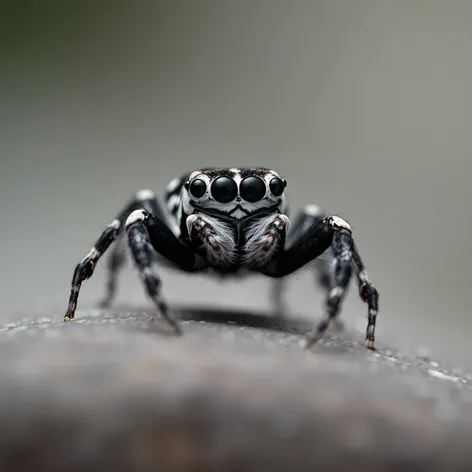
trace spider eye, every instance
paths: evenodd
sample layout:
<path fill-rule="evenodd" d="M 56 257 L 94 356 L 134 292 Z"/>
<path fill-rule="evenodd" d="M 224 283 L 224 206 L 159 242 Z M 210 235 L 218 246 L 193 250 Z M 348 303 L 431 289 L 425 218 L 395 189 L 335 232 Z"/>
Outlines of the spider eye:
<path fill-rule="evenodd" d="M 245 201 L 253 203 L 257 202 L 262 200 L 266 193 L 266 186 L 263 180 L 258 177 L 251 176 L 242 180 L 240 187 L 240 192 L 241 196 Z"/>
<path fill-rule="evenodd" d="M 192 196 L 196 198 L 200 198 L 205 194 L 206 190 L 206 183 L 201 179 L 196 179 L 191 182 L 189 187 L 189 191 Z"/>
<path fill-rule="evenodd" d="M 238 193 L 237 184 L 231 178 L 225 177 L 219 177 L 215 180 L 214 180 L 211 186 L 211 194 L 215 200 L 221 203 L 228 203 L 235 199 Z"/>
<path fill-rule="evenodd" d="M 270 184 L 269 183 L 271 193 L 275 196 L 278 197 L 283 193 L 284 189 L 286 186 L 286 181 L 279 178 L 275 178 L 271 179 Z"/>

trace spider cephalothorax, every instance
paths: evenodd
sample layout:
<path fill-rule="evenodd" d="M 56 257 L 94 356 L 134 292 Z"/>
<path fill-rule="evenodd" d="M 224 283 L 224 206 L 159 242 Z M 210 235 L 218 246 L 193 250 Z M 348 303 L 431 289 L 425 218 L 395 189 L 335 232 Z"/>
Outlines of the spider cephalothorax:
<path fill-rule="evenodd" d="M 328 291 L 325 314 L 314 331 L 305 338 L 305 346 L 310 346 L 325 332 L 329 324 L 338 315 L 353 269 L 357 277 L 360 296 L 368 305 L 368 321 L 366 341 L 369 348 L 374 348 L 375 324 L 378 307 L 378 292 L 369 280 L 353 239 L 351 226 L 338 216 L 326 216 L 315 204 L 306 206 L 290 227 L 285 189 L 288 183 L 276 172 L 266 168 L 210 168 L 197 170 L 172 180 L 166 188 L 164 206 L 152 191 L 141 190 L 102 234 L 90 252 L 75 268 L 68 309 L 64 320 L 70 320 L 74 317 L 81 281 L 91 277 L 97 261 L 110 245 L 127 234 L 129 247 L 148 294 L 164 317 L 180 332 L 180 327 L 161 294 L 159 277 L 156 272 L 156 263 L 160 262 L 186 272 L 246 276 L 252 273 L 265 275 L 274 279 L 273 301 L 275 310 L 280 312 L 282 304 L 282 279 L 320 256 L 330 249 L 331 264 L 326 264 L 326 259 L 316 266 L 319 281 Z M 123 262 L 123 255 L 116 243 L 110 257 L 107 295 L 101 306 L 109 306 L 115 294 L 117 274 Z"/>
<path fill-rule="evenodd" d="M 273 170 L 261 168 L 252 168 L 240 169 L 205 169 L 193 172 L 189 175 L 181 178 L 176 186 L 171 186 L 167 195 L 168 209 L 175 223 L 179 237 L 194 246 L 195 250 L 207 258 L 212 270 L 234 272 L 242 268 L 247 269 L 250 265 L 260 264 L 269 257 L 278 244 L 274 234 L 280 229 L 288 229 L 288 219 L 285 215 L 286 199 L 284 192 L 287 183 Z M 175 193 L 175 199 L 168 194 Z"/>

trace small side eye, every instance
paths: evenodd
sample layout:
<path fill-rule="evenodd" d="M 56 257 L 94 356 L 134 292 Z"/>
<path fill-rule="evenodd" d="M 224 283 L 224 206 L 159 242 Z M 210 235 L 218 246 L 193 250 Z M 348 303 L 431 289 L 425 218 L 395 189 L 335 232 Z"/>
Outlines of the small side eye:
<path fill-rule="evenodd" d="M 287 184 L 287 182 L 286 181 L 279 178 L 272 178 L 269 185 L 272 194 L 277 197 L 281 196 Z"/>
<path fill-rule="evenodd" d="M 189 185 L 188 189 L 191 195 L 196 198 L 201 198 L 206 192 L 206 183 L 201 179 L 194 179 Z"/>

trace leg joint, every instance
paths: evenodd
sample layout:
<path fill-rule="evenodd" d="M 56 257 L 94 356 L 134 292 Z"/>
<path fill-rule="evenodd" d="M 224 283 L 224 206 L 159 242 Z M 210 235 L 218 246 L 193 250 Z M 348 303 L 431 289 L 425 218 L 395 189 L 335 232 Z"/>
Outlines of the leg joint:
<path fill-rule="evenodd" d="M 346 230 L 352 233 L 352 229 L 350 225 L 343 219 L 337 216 L 330 216 L 325 219 L 325 221 L 332 229 L 337 230 Z"/>
<path fill-rule="evenodd" d="M 125 226 L 126 231 L 128 231 L 131 225 L 132 225 L 138 222 L 143 222 L 147 219 L 149 215 L 146 211 L 142 209 L 138 209 L 138 210 L 133 211 L 128 217 L 126 221 Z"/>

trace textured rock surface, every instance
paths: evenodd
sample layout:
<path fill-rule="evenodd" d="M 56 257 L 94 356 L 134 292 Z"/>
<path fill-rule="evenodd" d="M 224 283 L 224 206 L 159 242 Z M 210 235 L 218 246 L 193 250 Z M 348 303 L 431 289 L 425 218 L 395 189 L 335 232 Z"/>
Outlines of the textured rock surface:
<path fill-rule="evenodd" d="M 381 349 L 376 353 L 365 350 L 361 340 L 348 334 L 327 338 L 310 352 L 303 351 L 297 346 L 298 334 L 312 326 L 303 320 L 277 321 L 253 314 L 181 311 L 185 336 L 175 337 L 158 321 L 149 321 L 145 312 L 123 311 L 81 314 L 71 323 L 47 319 L 10 323 L 0 330 L 1 416 L 0 470 L 96 471 L 146 471 L 151 470 L 200 471 L 311 470 L 388 471 L 403 468 L 416 471 L 471 470 L 472 464 L 470 445 L 472 438 L 472 384 L 465 375 L 445 370 L 437 363 Z"/>

